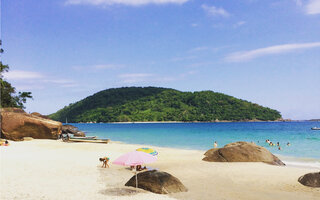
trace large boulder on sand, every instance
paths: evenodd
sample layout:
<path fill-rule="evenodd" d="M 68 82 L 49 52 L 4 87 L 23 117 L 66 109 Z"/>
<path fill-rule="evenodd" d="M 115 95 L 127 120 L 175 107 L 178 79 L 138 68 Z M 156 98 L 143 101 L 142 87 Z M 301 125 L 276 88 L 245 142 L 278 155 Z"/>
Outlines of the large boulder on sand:
<path fill-rule="evenodd" d="M 48 119 L 35 115 L 29 114 L 18 108 L 2 108 L 1 111 L 1 137 L 10 140 L 14 140 L 16 141 L 21 140 L 25 137 L 31 137 L 35 139 L 57 139 L 61 131 L 62 123 Z"/>
<path fill-rule="evenodd" d="M 66 134 L 71 133 L 69 134 L 74 134 L 74 136 L 85 137 L 85 133 L 81 131 L 78 130 L 78 128 L 72 125 L 63 125 L 62 128 L 62 134 Z"/>
<path fill-rule="evenodd" d="M 137 174 L 138 184 L 138 188 L 139 188 L 150 191 L 154 193 L 163 194 L 175 193 L 180 192 L 184 192 L 188 191 L 186 187 L 180 182 L 180 180 L 173 176 L 168 173 L 155 170 L 150 170 L 152 171 L 148 171 L 142 172 Z M 134 175 L 125 185 L 125 186 L 129 186 L 136 187 L 136 178 Z"/>
<path fill-rule="evenodd" d="M 231 143 L 226 145 L 222 148 L 216 148 L 208 150 L 204 155 L 206 156 L 202 159 L 205 161 L 214 162 L 263 162 L 274 165 L 285 165 L 282 161 L 265 148 L 252 143 L 244 142 L 234 142 L 236 143 Z"/>
<path fill-rule="evenodd" d="M 306 186 L 313 187 L 320 187 L 320 172 L 315 172 L 317 173 L 309 173 L 302 176 L 297 180 L 302 184 Z"/>

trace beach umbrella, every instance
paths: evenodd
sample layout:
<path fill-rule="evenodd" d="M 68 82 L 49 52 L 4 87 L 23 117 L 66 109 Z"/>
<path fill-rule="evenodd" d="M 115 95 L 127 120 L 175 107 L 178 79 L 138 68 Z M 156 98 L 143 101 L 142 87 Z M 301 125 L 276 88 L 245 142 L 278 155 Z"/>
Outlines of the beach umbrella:
<path fill-rule="evenodd" d="M 144 152 L 150 154 L 154 156 L 158 155 L 158 152 L 155 150 L 151 148 L 140 148 L 135 150 L 138 151 Z"/>
<path fill-rule="evenodd" d="M 156 161 L 157 159 L 157 157 L 147 153 L 139 151 L 135 151 L 124 154 L 112 162 L 114 164 L 126 166 L 135 166 L 135 169 L 137 165 L 141 165 L 151 163 Z M 135 171 L 136 181 L 136 187 L 138 187 L 137 172 L 138 171 Z"/>

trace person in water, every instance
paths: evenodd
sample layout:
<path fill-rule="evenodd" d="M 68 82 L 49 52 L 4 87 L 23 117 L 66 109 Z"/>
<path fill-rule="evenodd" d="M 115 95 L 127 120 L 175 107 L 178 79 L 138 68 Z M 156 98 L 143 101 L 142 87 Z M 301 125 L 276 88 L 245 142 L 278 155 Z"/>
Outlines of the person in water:
<path fill-rule="evenodd" d="M 214 144 L 214 148 L 217 148 L 218 146 L 217 142 L 215 140 Z"/>
<path fill-rule="evenodd" d="M 288 146 L 292 145 L 288 142 L 287 145 Z"/>

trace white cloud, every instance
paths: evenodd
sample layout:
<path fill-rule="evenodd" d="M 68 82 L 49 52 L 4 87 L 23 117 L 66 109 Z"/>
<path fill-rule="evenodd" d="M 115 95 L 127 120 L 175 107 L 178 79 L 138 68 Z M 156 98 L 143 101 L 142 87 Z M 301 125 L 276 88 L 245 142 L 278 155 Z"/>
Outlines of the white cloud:
<path fill-rule="evenodd" d="M 102 65 L 95 65 L 91 67 L 94 69 L 114 69 L 122 67 L 121 65 L 111 64 L 106 64 Z"/>
<path fill-rule="evenodd" d="M 195 52 L 204 51 L 209 49 L 209 47 L 205 46 L 199 46 L 201 47 L 196 47 L 192 49 L 191 49 L 187 52 L 191 53 Z"/>
<path fill-rule="evenodd" d="M 17 85 L 16 88 L 20 90 L 24 88 L 29 90 L 32 89 L 43 89 L 49 86 L 50 85 L 52 85 L 60 87 L 75 87 L 79 85 L 75 82 L 75 81 L 67 79 L 55 79 L 49 78 L 46 76 L 40 73 L 36 72 L 19 70 L 15 70 L 4 73 L 4 78 L 9 79 L 7 80 L 15 81 Z"/>
<path fill-rule="evenodd" d="M 82 5 L 80 4 L 89 5 L 101 6 L 100 5 L 106 6 L 118 4 L 121 4 L 129 6 L 139 6 L 149 4 L 181 4 L 185 3 L 190 0 L 66 0 L 65 4 L 68 5 Z"/>
<path fill-rule="evenodd" d="M 117 64 L 98 64 L 98 65 L 82 66 L 73 66 L 72 68 L 75 70 L 80 71 L 84 71 L 93 70 L 95 72 L 99 70 L 112 69 L 118 69 L 123 67 L 123 65 Z"/>
<path fill-rule="evenodd" d="M 230 15 L 227 11 L 222 8 L 218 8 L 214 6 L 208 6 L 204 4 L 201 6 L 202 8 L 208 15 L 217 16 L 229 17 Z"/>
<path fill-rule="evenodd" d="M 62 79 L 49 79 L 47 80 L 42 80 L 42 82 L 47 83 L 52 83 L 56 85 L 56 86 L 63 87 L 74 87 L 79 86 L 76 82 L 72 80 Z"/>
<path fill-rule="evenodd" d="M 306 7 L 305 5 L 306 13 L 312 15 L 316 14 L 320 14 L 320 0 L 310 0 L 306 5 Z"/>
<path fill-rule="evenodd" d="M 132 83 L 143 82 L 148 81 L 151 77 L 155 76 L 153 74 L 143 73 L 135 73 L 131 74 L 122 74 L 117 77 L 121 78 L 123 83 Z"/>
<path fill-rule="evenodd" d="M 231 54 L 227 56 L 226 56 L 225 60 L 231 62 L 247 61 L 255 58 L 260 57 L 267 55 L 278 54 L 296 51 L 296 50 L 307 49 L 318 47 L 320 47 L 320 42 L 316 42 L 312 43 L 306 43 L 290 44 L 278 45 L 262 48 L 257 49 L 249 51 L 237 52 Z"/>
<path fill-rule="evenodd" d="M 176 57 L 175 57 L 169 60 L 172 62 L 176 62 L 188 60 L 192 60 L 198 57 L 196 56 L 192 55 L 190 56 Z"/>
<path fill-rule="evenodd" d="M 244 25 L 248 22 L 245 21 L 241 21 L 237 22 L 234 26 L 236 28 Z"/>
<path fill-rule="evenodd" d="M 12 70 L 14 71 L 10 71 L 4 74 L 4 78 L 11 80 L 15 80 L 32 79 L 37 79 L 45 77 L 41 74 L 37 72 L 26 71 L 20 70 Z"/>

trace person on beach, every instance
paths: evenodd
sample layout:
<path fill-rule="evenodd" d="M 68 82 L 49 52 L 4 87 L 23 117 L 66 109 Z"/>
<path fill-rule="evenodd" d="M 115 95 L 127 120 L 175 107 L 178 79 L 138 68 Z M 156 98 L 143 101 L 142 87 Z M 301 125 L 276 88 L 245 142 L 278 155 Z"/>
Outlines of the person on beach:
<path fill-rule="evenodd" d="M 215 140 L 214 144 L 214 148 L 217 148 L 218 146 L 217 142 Z"/>
<path fill-rule="evenodd" d="M 9 144 L 8 140 L 4 140 L 6 141 L 3 143 L 1 142 L 0 146 L 9 146 Z"/>
<path fill-rule="evenodd" d="M 109 162 L 109 157 L 102 157 L 104 158 L 99 158 L 100 161 L 103 162 L 102 169 L 104 167 L 105 169 L 107 165 L 109 169 L 108 160 Z"/>
<path fill-rule="evenodd" d="M 147 168 L 145 167 L 147 166 L 142 167 L 141 165 L 137 165 L 136 167 L 136 171 L 141 171 Z"/>

